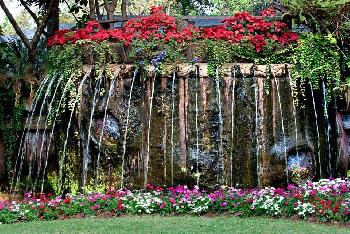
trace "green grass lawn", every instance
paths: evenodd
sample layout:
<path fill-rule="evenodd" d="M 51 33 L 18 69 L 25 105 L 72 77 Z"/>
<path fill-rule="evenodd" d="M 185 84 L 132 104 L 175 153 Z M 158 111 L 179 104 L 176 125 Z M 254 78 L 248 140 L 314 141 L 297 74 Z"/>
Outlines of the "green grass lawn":
<path fill-rule="evenodd" d="M 94 218 L 63 220 L 65 221 L 52 221 L 24 223 L 5 225 L 0 225 L 0 233 L 68 233 L 160 233 L 270 233 L 325 233 L 329 234 L 336 233 L 350 233 L 350 228 L 340 227 L 333 225 L 316 224 L 298 221 L 296 222 L 288 220 L 259 218 L 241 218 L 222 216 L 212 218 L 204 217 L 192 217 L 188 216 L 174 217 L 146 216 L 140 217 L 134 216 L 132 217 L 127 217 L 108 219 Z"/>

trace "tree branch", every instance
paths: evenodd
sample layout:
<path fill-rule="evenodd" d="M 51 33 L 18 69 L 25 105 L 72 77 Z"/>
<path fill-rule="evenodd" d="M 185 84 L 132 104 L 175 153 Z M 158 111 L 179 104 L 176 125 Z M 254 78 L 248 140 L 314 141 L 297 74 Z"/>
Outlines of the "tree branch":
<path fill-rule="evenodd" d="M 37 16 L 30 8 L 26 2 L 22 0 L 20 0 L 20 2 L 26 10 L 31 16 L 35 22 L 37 26 L 38 28 L 40 24 L 40 22 Z M 45 31 L 43 31 L 43 34 L 47 37 L 48 37 L 48 33 Z"/>
<path fill-rule="evenodd" d="M 9 10 L 6 6 L 3 0 L 0 0 L 0 6 L 13 27 L 14 27 L 15 31 L 17 34 L 21 39 L 26 47 L 30 50 L 31 48 L 31 44 L 29 40 L 23 32 L 17 23 L 13 16 Z"/>
<path fill-rule="evenodd" d="M 40 24 L 39 20 L 37 16 L 30 8 L 26 2 L 22 0 L 20 0 L 20 2 L 27 11 L 31 16 L 35 22 L 37 26 Z"/>
<path fill-rule="evenodd" d="M 32 42 L 32 46 L 31 44 L 32 49 L 37 47 L 39 40 L 45 29 L 47 25 L 54 8 L 55 4 L 58 0 L 52 0 L 48 8 L 47 12 L 43 18 L 43 19 L 40 24 L 41 25 L 38 25 L 37 29 L 33 37 Z M 3 0 L 0 0 L 1 1 Z"/>

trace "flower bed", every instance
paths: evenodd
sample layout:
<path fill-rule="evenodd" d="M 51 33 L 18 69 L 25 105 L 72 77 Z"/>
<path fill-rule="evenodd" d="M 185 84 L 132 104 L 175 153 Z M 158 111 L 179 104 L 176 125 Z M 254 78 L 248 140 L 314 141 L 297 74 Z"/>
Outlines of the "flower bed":
<path fill-rule="evenodd" d="M 312 218 L 322 222 L 340 222 L 349 223 L 350 205 L 350 179 L 342 179 L 328 180 L 324 179 L 317 182 L 309 182 L 302 186 L 289 185 L 287 189 L 269 187 L 262 189 L 239 189 L 224 187 L 212 192 L 208 192 L 196 188 L 190 189 L 185 186 L 180 186 L 164 189 L 160 187 L 149 185 L 147 190 L 134 191 L 126 190 L 112 191 L 105 194 L 97 193 L 86 195 L 67 195 L 66 197 L 47 195 L 34 196 L 30 194 L 26 194 L 24 199 L 10 204 L 0 203 L 0 223 L 11 223 L 23 221 L 44 220 L 52 220 L 71 217 L 92 216 L 100 214 L 118 215 L 125 214 L 158 214 L 162 215 L 183 214 L 190 214 L 201 215 L 209 213 L 228 213 L 240 216 L 298 217 L 304 219 Z"/>

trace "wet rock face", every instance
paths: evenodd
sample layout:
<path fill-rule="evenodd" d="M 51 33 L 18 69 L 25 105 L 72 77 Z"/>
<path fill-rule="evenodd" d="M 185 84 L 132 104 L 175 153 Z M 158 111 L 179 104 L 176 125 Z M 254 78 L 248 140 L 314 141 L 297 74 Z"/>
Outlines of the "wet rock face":
<path fill-rule="evenodd" d="M 101 144 L 106 147 L 116 145 L 121 136 L 120 130 L 120 126 L 119 122 L 116 117 L 115 118 L 112 114 L 107 112 L 107 114 L 105 117 L 102 113 L 97 113 L 93 118 L 93 124 L 92 129 L 94 142 L 98 143 L 101 136 L 102 130 L 103 128 L 103 132 Z"/>
<path fill-rule="evenodd" d="M 212 188 L 219 185 L 228 185 L 242 187 L 265 186 L 283 186 L 287 184 L 287 171 L 289 175 L 289 182 L 300 183 L 308 179 L 327 177 L 336 171 L 337 153 L 337 136 L 334 109 L 329 109 L 330 123 L 325 120 L 322 92 L 311 94 L 307 86 L 303 109 L 293 105 L 292 89 L 286 66 L 278 64 L 272 68 L 273 75 L 266 75 L 266 67 L 249 64 L 232 65 L 224 68 L 219 77 L 208 77 L 208 64 L 199 64 L 198 74 L 193 71 L 194 66 L 188 66 L 174 76 L 134 75 L 131 66 L 125 68 L 126 72 L 122 74 L 121 69 L 116 64 L 116 80 L 104 79 L 101 85 L 103 91 L 98 98 L 91 128 L 92 132 L 88 135 L 91 113 L 91 94 L 95 90 L 85 88 L 81 110 L 84 114 L 74 131 L 82 133 L 77 135 L 77 141 L 67 145 L 76 148 L 76 163 L 80 163 L 83 157 L 88 164 L 87 174 L 94 175 L 98 169 L 105 175 L 105 181 L 120 182 L 121 166 L 123 161 L 124 183 L 127 187 L 137 188 L 144 187 L 145 182 L 168 186 L 180 184 L 195 185 L 198 177 L 200 186 Z M 29 155 L 40 147 L 40 142 L 25 138 L 26 144 L 30 145 Z M 91 134 L 93 143 L 82 155 L 80 148 L 88 143 Z M 128 132 L 126 139 L 126 151 L 123 159 L 124 134 L 127 128 Z M 97 151 L 102 129 L 101 156 Z M 97 162 L 96 155 L 100 156 L 100 168 L 96 168 Z M 82 173 L 77 169 L 76 174 Z M 92 82 L 97 80 L 91 77 Z"/>
<path fill-rule="evenodd" d="M 186 66 L 186 72 L 178 73 L 172 87 L 172 75 L 155 78 L 153 106 L 149 107 L 152 91 L 152 77 L 137 77 L 130 97 L 132 75 L 130 73 L 122 79 L 118 79 L 112 92 L 103 140 L 104 145 L 117 145 L 115 154 L 120 156 L 126 125 L 126 112 L 130 111 L 125 160 L 125 174 L 127 184 L 142 187 L 146 175 L 149 183 L 166 185 L 177 184 L 196 184 L 197 171 L 200 177 L 200 185 L 210 187 L 222 184 L 244 187 L 273 185 L 282 186 L 287 185 L 287 170 L 289 175 L 289 182 L 298 183 L 306 179 L 314 178 L 318 166 L 317 151 L 326 151 L 320 154 L 322 167 L 326 168 L 327 159 L 324 127 L 319 127 L 320 137 L 318 145 L 315 122 L 321 123 L 323 114 L 317 109 L 319 120 L 315 120 L 312 102 L 306 103 L 306 108 L 302 110 L 293 105 L 292 89 L 287 66 L 277 65 L 272 68 L 273 75 L 266 75 L 266 67 L 257 67 L 255 71 L 252 64 L 236 65 L 225 69 L 218 83 L 206 74 L 207 66 L 201 63 L 198 78 Z M 103 117 L 97 117 L 94 126 L 94 137 L 103 124 Z M 323 102 L 315 95 L 317 103 Z M 150 136 L 148 153 L 148 132 Z M 301 144 L 303 148 L 295 154 L 297 148 L 301 149 Z M 131 96 L 130 107 L 127 102 Z M 151 109 L 152 116 L 148 116 Z M 327 169 L 322 172 L 328 174 Z M 297 173 L 296 168 L 301 169 Z"/>

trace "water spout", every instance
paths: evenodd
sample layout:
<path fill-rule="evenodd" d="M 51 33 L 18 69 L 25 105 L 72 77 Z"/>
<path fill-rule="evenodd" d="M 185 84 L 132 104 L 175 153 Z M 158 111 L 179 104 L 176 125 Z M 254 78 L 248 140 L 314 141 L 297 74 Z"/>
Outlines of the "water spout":
<path fill-rule="evenodd" d="M 288 72 L 288 78 L 290 85 L 292 101 L 293 109 L 294 126 L 295 128 L 295 142 L 296 155 L 299 160 L 299 156 L 298 142 L 298 129 L 297 120 L 296 107 L 294 97 L 293 90 L 294 92 L 294 87 L 292 77 L 290 72 Z"/>
<path fill-rule="evenodd" d="M 224 164 L 223 145 L 223 139 L 222 141 L 223 135 L 223 121 L 222 110 L 221 97 L 220 84 L 219 69 L 217 66 L 216 71 L 216 75 L 215 79 L 217 98 L 217 102 L 219 113 L 219 161 L 220 167 L 222 174 L 224 171 Z"/>
<path fill-rule="evenodd" d="M 147 148 L 145 160 L 144 177 L 144 187 L 146 187 L 148 183 L 148 176 L 149 166 L 150 150 L 150 146 L 151 142 L 150 142 L 151 124 L 152 116 L 153 104 L 154 90 L 156 73 L 151 81 L 151 94 L 149 102 L 149 112 L 148 119 L 147 138 Z"/>
<path fill-rule="evenodd" d="M 43 113 L 45 105 L 46 107 L 46 102 L 51 91 L 51 89 L 52 85 L 55 80 L 53 76 L 52 79 L 50 82 L 44 95 L 43 103 L 42 104 L 39 112 L 39 116 L 36 124 L 36 128 L 35 139 L 38 139 L 39 131 L 39 126 Z M 33 152 L 30 153 L 29 164 L 29 172 L 27 178 L 27 182 L 26 191 L 28 191 L 28 188 L 30 183 L 33 167 Z M 40 158 L 39 160 L 41 160 Z"/>
<path fill-rule="evenodd" d="M 285 167 L 286 173 L 286 179 L 288 185 L 289 183 L 289 179 L 288 162 L 287 148 L 286 141 L 286 137 L 284 123 L 283 114 L 281 98 L 280 94 L 279 83 L 273 71 L 271 71 L 272 77 L 273 75 L 274 80 L 277 90 L 278 99 L 280 112 L 281 116 L 281 121 L 284 146 L 284 153 L 286 168 Z"/>
<path fill-rule="evenodd" d="M 172 95 L 172 104 L 171 121 L 171 181 L 172 187 L 174 184 L 174 148 L 175 150 L 174 141 L 174 121 L 175 103 L 175 84 L 176 72 L 174 69 L 173 73 L 172 82 L 172 91 L 171 89 Z"/>
<path fill-rule="evenodd" d="M 115 77 L 111 82 L 110 87 L 108 93 L 106 104 L 104 112 L 104 117 L 102 126 L 101 133 L 99 137 L 98 146 L 98 153 L 96 167 L 96 171 L 95 176 L 96 174 L 95 181 L 95 187 L 97 187 L 99 178 L 99 170 L 100 160 L 101 150 L 102 140 L 106 123 L 107 113 L 108 108 L 111 94 L 112 94 L 112 90 L 114 89 L 114 86 L 116 79 Z"/>
<path fill-rule="evenodd" d="M 328 150 L 328 169 L 331 177 L 332 175 L 333 177 L 333 173 L 331 163 L 331 151 L 330 136 L 330 132 L 331 128 L 329 120 L 328 111 L 327 106 L 328 108 L 327 101 L 327 96 L 325 84 L 323 80 L 322 81 L 323 99 L 323 103 L 324 107 L 323 112 L 324 110 L 324 116 L 326 120 L 327 124 L 326 134 L 327 138 Z"/>
<path fill-rule="evenodd" d="M 318 116 L 316 108 L 315 100 L 314 95 L 312 82 L 310 81 L 309 80 L 310 90 L 311 88 L 311 93 L 312 97 L 313 105 L 315 120 L 316 129 L 317 137 L 317 150 L 319 165 L 319 169 L 320 177 L 322 177 L 322 166 L 321 162 L 320 147 L 320 136 L 318 122 Z"/>
<path fill-rule="evenodd" d="M 53 95 L 49 104 L 47 117 L 45 121 L 44 128 L 40 150 L 39 157 L 39 165 L 38 167 L 36 179 L 34 183 L 33 192 L 35 192 L 36 185 L 39 179 L 41 170 L 41 166 L 42 160 L 41 161 L 42 155 L 43 149 L 44 149 L 46 134 L 47 129 L 50 115 L 53 108 L 52 107 L 56 97 L 57 91 L 64 77 L 62 76 L 61 75 L 59 79 L 57 82 L 56 87 L 54 91 Z M 48 147 L 47 150 L 50 150 Z"/>
<path fill-rule="evenodd" d="M 15 186 L 15 190 L 17 190 L 17 186 L 20 178 L 21 176 L 21 172 L 23 164 L 24 156 L 24 150 L 22 149 L 24 141 L 25 136 L 28 130 L 24 129 L 22 133 L 21 139 L 17 156 L 14 168 L 14 172 L 12 178 L 10 191 L 14 191 L 13 190 L 15 175 L 15 171 L 17 167 L 18 163 L 18 161 L 20 161 L 20 165 L 19 170 L 17 174 L 17 177 Z M 30 110 L 30 114 L 26 117 L 25 127 L 27 127 L 32 124 L 32 121 L 36 107 L 42 92 L 48 81 L 50 77 L 51 76 L 46 76 L 40 85 L 31 107 Z"/>
<path fill-rule="evenodd" d="M 83 181 L 82 186 L 84 190 L 85 188 L 87 177 L 88 165 L 91 159 L 89 145 L 90 147 L 91 136 L 92 132 L 91 131 L 94 113 L 95 111 L 97 101 L 97 97 L 98 93 L 100 90 L 100 88 L 102 80 L 102 71 L 101 74 L 98 78 L 97 85 L 95 88 L 95 92 L 94 93 L 92 107 L 91 111 L 90 116 L 88 131 L 87 144 L 85 150 L 83 145 Z"/>
<path fill-rule="evenodd" d="M 126 147 L 128 130 L 130 113 L 131 102 L 133 90 L 134 84 L 135 79 L 138 72 L 138 71 L 139 70 L 135 69 L 132 80 L 129 94 L 128 105 L 126 123 L 124 136 L 123 145 L 122 164 L 121 184 L 121 189 L 125 188 L 124 187 L 124 183 L 125 167 L 125 161 Z M 150 111 L 151 113 L 151 110 Z"/>
<path fill-rule="evenodd" d="M 70 118 L 68 124 L 66 133 L 66 137 L 65 141 L 62 155 L 60 160 L 59 161 L 59 170 L 58 187 L 58 191 L 61 192 L 62 186 L 63 167 L 64 162 L 66 154 L 67 145 L 69 136 L 69 133 L 73 116 L 76 106 L 82 95 L 83 86 L 88 77 L 90 73 L 86 74 L 80 83 L 77 90 L 77 94 L 74 101 L 71 112 Z"/>
<path fill-rule="evenodd" d="M 199 170 L 199 152 L 200 154 L 199 147 L 199 135 L 198 118 L 199 114 L 198 99 L 198 94 L 199 88 L 198 81 L 199 77 L 198 72 L 198 68 L 199 67 L 195 66 L 195 83 L 196 87 L 195 98 L 195 109 L 196 113 L 195 118 L 196 138 L 196 181 L 198 188 L 199 186 L 200 177 Z"/>
<path fill-rule="evenodd" d="M 233 67 L 233 75 L 231 101 L 231 138 L 230 157 L 230 178 L 231 186 L 234 186 L 233 181 L 233 156 L 234 142 L 235 136 L 234 138 L 235 132 L 234 133 L 235 125 L 235 112 L 234 114 L 235 106 L 235 94 L 236 76 L 236 69 L 237 68 Z"/>

